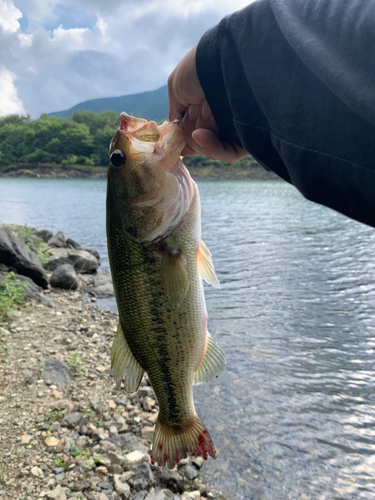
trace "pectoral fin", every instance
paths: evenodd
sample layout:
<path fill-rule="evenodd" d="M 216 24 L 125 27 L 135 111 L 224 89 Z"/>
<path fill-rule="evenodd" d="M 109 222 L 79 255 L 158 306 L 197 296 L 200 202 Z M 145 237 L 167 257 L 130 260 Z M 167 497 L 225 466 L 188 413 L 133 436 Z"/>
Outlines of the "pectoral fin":
<path fill-rule="evenodd" d="M 137 390 L 141 381 L 144 371 L 144 370 L 135 358 L 130 349 L 120 323 L 119 323 L 116 335 L 112 345 L 111 358 L 111 367 L 114 372 L 114 377 L 117 388 L 120 388 L 122 378 L 124 377 L 124 389 L 128 392 L 133 392 Z"/>
<path fill-rule="evenodd" d="M 195 375 L 194 383 L 195 385 L 207 382 L 219 376 L 219 375 L 224 369 L 226 365 L 225 357 L 222 351 L 216 342 L 207 331 L 206 347 L 204 355 L 201 363 L 198 369 L 196 370 Z"/>
<path fill-rule="evenodd" d="M 215 272 L 211 253 L 205 244 L 202 240 L 198 248 L 197 256 L 199 272 L 204 280 L 215 287 L 220 288 L 220 284 Z"/>
<path fill-rule="evenodd" d="M 166 295 L 170 300 L 173 307 L 179 307 L 183 301 L 189 288 L 189 282 L 185 266 L 185 261 L 181 252 L 173 252 L 167 248 L 164 250 L 161 271 L 162 284 Z"/>

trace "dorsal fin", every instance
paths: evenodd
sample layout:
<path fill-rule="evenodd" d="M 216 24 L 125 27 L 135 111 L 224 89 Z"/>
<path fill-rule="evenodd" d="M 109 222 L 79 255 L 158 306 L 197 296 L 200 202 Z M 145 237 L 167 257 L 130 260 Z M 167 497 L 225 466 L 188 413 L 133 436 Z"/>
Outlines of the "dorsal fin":
<path fill-rule="evenodd" d="M 207 382 L 219 376 L 219 375 L 224 369 L 226 365 L 225 357 L 222 351 L 216 342 L 207 331 L 206 346 L 204 355 L 201 363 L 198 369 L 196 370 L 194 382 L 196 385 Z"/>
<path fill-rule="evenodd" d="M 211 253 L 203 241 L 202 239 L 197 252 L 198 265 L 199 271 L 203 279 L 208 283 L 212 285 L 217 288 L 220 288 L 220 284 L 215 272 Z"/>
<path fill-rule="evenodd" d="M 135 358 L 130 349 L 121 326 L 120 321 L 119 323 L 116 335 L 112 345 L 111 358 L 111 367 L 114 372 L 114 377 L 117 388 L 120 388 L 122 379 L 124 376 L 124 391 L 131 392 L 137 391 L 143 375 L 144 374 L 144 370 Z"/>

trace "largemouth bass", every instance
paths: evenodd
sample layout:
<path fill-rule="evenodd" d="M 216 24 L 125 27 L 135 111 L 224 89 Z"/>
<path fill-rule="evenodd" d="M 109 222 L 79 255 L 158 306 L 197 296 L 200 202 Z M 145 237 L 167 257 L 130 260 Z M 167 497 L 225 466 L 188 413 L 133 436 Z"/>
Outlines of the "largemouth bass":
<path fill-rule="evenodd" d="M 206 382 L 218 376 L 225 366 L 225 356 L 207 331 L 207 317 L 202 278 L 215 286 L 219 286 L 209 251 L 201 239 L 200 204 L 198 189 L 179 156 L 185 142 L 177 121 L 161 125 L 121 113 L 120 126 L 111 142 L 107 189 L 107 231 L 108 251 L 120 322 L 112 347 L 112 366 L 116 383 L 120 388 L 122 379 L 125 391 L 132 392 L 138 389 L 143 373 L 147 372 L 159 404 L 159 413 L 155 428 L 151 458 L 154 463 L 171 468 L 190 453 L 205 458 L 216 458 L 216 453 L 209 434 L 195 412 L 193 397 L 193 384 Z"/>

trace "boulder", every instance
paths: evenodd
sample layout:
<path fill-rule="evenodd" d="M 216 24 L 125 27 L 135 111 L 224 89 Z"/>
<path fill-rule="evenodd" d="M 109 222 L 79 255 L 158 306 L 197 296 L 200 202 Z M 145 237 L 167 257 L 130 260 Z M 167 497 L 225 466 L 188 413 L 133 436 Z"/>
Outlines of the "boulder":
<path fill-rule="evenodd" d="M 114 292 L 112 280 L 110 272 L 106 270 L 103 270 L 103 271 L 97 274 L 94 279 L 94 287 L 92 291 L 97 295 L 114 295 Z"/>
<path fill-rule="evenodd" d="M 58 267 L 53 273 L 50 278 L 50 282 L 51 286 L 64 289 L 71 290 L 78 288 L 78 282 L 77 275 L 74 268 L 71 264 L 65 264 Z"/>
<path fill-rule="evenodd" d="M 44 377 L 50 380 L 54 383 L 60 385 L 70 385 L 73 378 L 73 376 L 68 366 L 58 358 L 54 357 L 49 357 L 44 362 Z"/>
<path fill-rule="evenodd" d="M 66 242 L 65 237 L 62 231 L 58 231 L 57 233 L 48 240 L 48 245 L 54 247 L 62 248 L 66 247 Z"/>
<path fill-rule="evenodd" d="M 49 270 L 52 271 L 56 270 L 58 267 L 63 265 L 66 264 L 72 265 L 71 261 L 66 257 L 58 257 L 60 258 L 55 258 L 46 263 L 44 267 Z"/>
<path fill-rule="evenodd" d="M 17 270 L 19 274 L 30 277 L 35 283 L 45 289 L 48 287 L 48 278 L 36 253 L 32 251 L 23 243 L 18 240 L 8 231 L 0 229 L 0 262 Z"/>
<path fill-rule="evenodd" d="M 66 241 L 66 245 L 68 248 L 75 249 L 81 249 L 81 247 L 77 242 L 70 238 L 69 237 Z"/>
<path fill-rule="evenodd" d="M 86 248 L 82 249 L 90 253 L 97 258 L 97 259 L 100 263 L 100 255 L 97 250 L 93 249 L 89 249 Z"/>
<path fill-rule="evenodd" d="M 25 299 L 34 299 L 41 303 L 48 306 L 52 306 L 52 301 L 47 297 L 43 293 L 43 289 L 36 284 L 31 278 L 17 274 L 16 277 L 18 280 L 29 283 L 25 293 Z M 1 281 L 1 275 L 0 278 Z"/>
<path fill-rule="evenodd" d="M 47 243 L 51 238 L 52 238 L 53 234 L 50 230 L 38 230 L 40 231 L 35 231 L 34 233 L 36 237 L 40 238 Z"/>
<path fill-rule="evenodd" d="M 99 264 L 97 258 L 89 252 L 85 250 L 73 250 L 68 253 L 68 257 L 75 269 L 79 273 L 94 273 L 97 269 Z"/>

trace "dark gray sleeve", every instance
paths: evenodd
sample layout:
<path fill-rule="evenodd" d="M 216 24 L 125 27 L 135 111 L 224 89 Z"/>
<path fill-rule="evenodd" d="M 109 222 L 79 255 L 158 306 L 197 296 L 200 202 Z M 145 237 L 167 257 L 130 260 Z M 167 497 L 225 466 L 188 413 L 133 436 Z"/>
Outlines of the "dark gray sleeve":
<path fill-rule="evenodd" d="M 296 186 L 306 198 L 332 208 L 359 221 L 375 226 L 375 58 L 373 54 L 375 45 L 375 0 L 268 0 L 258 0 L 242 10 L 226 18 L 204 35 L 198 46 L 196 63 L 199 79 L 223 136 L 228 137 L 240 144 L 262 164 Z"/>

